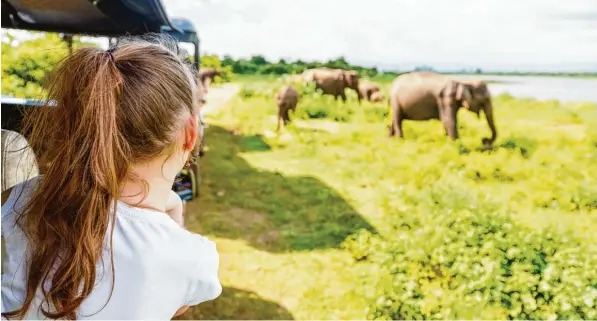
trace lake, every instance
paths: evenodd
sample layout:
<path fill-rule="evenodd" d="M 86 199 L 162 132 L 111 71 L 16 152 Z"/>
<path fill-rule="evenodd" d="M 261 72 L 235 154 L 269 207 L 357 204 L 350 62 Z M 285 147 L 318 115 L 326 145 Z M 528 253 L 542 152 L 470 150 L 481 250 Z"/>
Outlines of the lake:
<path fill-rule="evenodd" d="M 508 93 L 515 97 L 526 97 L 544 100 L 577 101 L 586 101 L 597 102 L 597 78 L 548 77 L 542 76 L 510 76 L 472 75 L 454 75 L 455 78 L 470 79 L 479 79 L 499 82 L 489 84 L 489 89 L 493 95 L 498 95 L 504 93 Z"/>

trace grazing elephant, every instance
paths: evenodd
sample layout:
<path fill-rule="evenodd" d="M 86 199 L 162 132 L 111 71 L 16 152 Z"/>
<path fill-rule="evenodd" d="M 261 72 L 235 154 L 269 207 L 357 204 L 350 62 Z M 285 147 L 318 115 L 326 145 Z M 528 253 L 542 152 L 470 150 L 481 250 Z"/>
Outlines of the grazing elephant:
<path fill-rule="evenodd" d="M 216 76 L 222 76 L 222 72 L 221 71 L 214 68 L 208 67 L 204 68 L 199 69 L 199 79 L 200 81 L 203 85 L 205 92 L 207 92 L 209 85 L 214 81 Z"/>
<path fill-rule="evenodd" d="M 373 94 L 380 91 L 380 89 L 378 85 L 374 83 L 367 82 L 365 83 L 360 83 L 359 86 L 359 90 L 363 98 L 369 101 L 371 101 L 372 94 Z"/>
<path fill-rule="evenodd" d="M 278 120 L 277 130 L 278 132 L 282 123 L 285 127 L 290 121 L 289 114 L 289 110 L 295 111 L 299 100 L 299 94 L 297 90 L 292 86 L 286 85 L 279 90 L 276 94 L 275 97 L 278 108 Z"/>
<path fill-rule="evenodd" d="M 375 91 L 377 92 L 372 93 L 369 99 L 372 102 L 380 102 L 384 100 L 385 99 L 385 95 L 381 92 L 379 91 Z"/>
<path fill-rule="evenodd" d="M 361 102 L 362 96 L 359 90 L 359 83 L 360 77 L 356 71 L 350 71 L 339 69 L 334 69 L 323 67 L 325 68 L 318 68 L 305 71 L 304 76 L 306 82 L 314 82 L 317 88 L 322 90 L 324 94 L 333 95 L 337 101 L 339 96 L 346 103 L 346 98 L 345 89 L 348 88 L 353 89 L 357 94 L 359 103 Z"/>
<path fill-rule="evenodd" d="M 434 119 L 438 119 L 443 122 L 447 135 L 453 139 L 458 139 L 457 124 L 457 111 L 462 106 L 479 116 L 479 111 L 483 110 L 492 134 L 491 138 L 483 138 L 481 143 L 491 145 L 497 137 L 497 131 L 495 127 L 491 97 L 485 82 L 481 81 L 468 82 L 460 81 L 432 72 L 412 72 L 398 76 L 394 81 L 391 90 L 389 103 L 393 113 L 392 122 L 389 131 L 389 137 L 396 135 L 403 139 L 402 121 L 406 119 L 418 121 Z"/>

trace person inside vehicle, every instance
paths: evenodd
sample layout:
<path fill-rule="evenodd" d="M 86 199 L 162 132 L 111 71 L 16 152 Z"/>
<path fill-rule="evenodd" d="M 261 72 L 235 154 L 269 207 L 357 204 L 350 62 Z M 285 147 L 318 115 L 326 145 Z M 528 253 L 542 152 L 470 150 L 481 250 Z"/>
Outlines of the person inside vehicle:
<path fill-rule="evenodd" d="M 219 257 L 215 243 L 202 236 L 186 230 L 182 225 L 182 200 L 171 188 L 176 176 L 189 163 L 200 134 L 199 109 L 203 98 L 191 67 L 176 54 L 176 44 L 157 38 L 122 41 L 108 51 L 98 48 L 82 48 L 63 60 L 47 79 L 49 100 L 57 102 L 55 107 L 36 108 L 25 116 L 25 128 L 31 148 L 38 152 L 38 161 L 49 165 L 43 173 L 15 186 L 2 194 L 2 233 L 6 254 L 2 275 L 2 318 L 71 319 L 92 317 L 96 319 L 169 319 L 182 313 L 191 306 L 217 298 L 222 290 L 218 275 Z"/>

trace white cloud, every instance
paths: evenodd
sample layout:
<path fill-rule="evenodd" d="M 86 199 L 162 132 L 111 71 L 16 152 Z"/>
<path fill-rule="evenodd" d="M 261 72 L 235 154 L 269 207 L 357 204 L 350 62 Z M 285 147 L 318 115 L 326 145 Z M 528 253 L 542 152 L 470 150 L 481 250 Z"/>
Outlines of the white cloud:
<path fill-rule="evenodd" d="M 165 4 L 170 15 L 188 17 L 198 26 L 203 50 L 212 53 L 245 56 L 261 54 L 271 59 L 285 58 L 328 59 L 343 56 L 352 61 L 371 64 L 405 66 L 415 64 L 426 64 L 440 66 L 478 66 L 488 68 L 573 68 L 591 63 L 597 70 L 597 29 L 587 24 L 575 23 L 574 19 L 561 19 L 563 15 L 597 12 L 597 4 L 592 0 L 484 0 L 370 0 L 366 1 L 346 0 L 218 0 L 165 0 Z"/>
<path fill-rule="evenodd" d="M 193 21 L 199 31 L 202 51 L 239 57 L 261 54 L 270 59 L 280 59 L 328 60 L 342 56 L 355 63 L 407 69 L 423 64 L 444 68 L 479 67 L 487 69 L 584 70 L 597 70 L 597 2 L 593 0 L 402 0 L 202 0 L 162 0 L 171 16 L 181 16 Z"/>

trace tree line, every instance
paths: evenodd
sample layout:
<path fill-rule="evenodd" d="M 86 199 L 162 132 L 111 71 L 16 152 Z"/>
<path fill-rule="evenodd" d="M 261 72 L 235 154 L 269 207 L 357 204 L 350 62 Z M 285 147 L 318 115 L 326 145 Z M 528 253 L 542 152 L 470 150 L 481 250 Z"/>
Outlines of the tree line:
<path fill-rule="evenodd" d="M 68 42 L 58 34 L 52 33 L 36 33 L 36 38 L 17 42 L 8 32 L 3 34 L 2 41 L 2 95 L 6 95 L 18 97 L 39 97 L 42 93 L 42 82 L 46 72 L 68 54 Z M 351 64 L 343 57 L 325 61 L 284 60 L 270 61 L 258 54 L 248 58 L 235 59 L 227 54 L 222 57 L 215 55 L 201 55 L 201 67 L 212 67 L 222 70 L 224 81 L 230 80 L 232 74 L 245 75 L 272 75 L 299 74 L 308 69 L 324 67 L 354 70 L 364 77 L 395 77 L 402 72 L 381 71 L 374 67 L 367 67 Z M 94 43 L 83 42 L 77 37 L 70 39 L 73 49 L 85 46 L 98 46 Z M 537 73 L 537 75 L 584 76 L 597 76 L 595 73 L 574 74 L 552 73 Z M 421 66 L 413 69 L 435 71 L 432 66 Z M 505 72 L 501 75 L 530 75 L 527 73 L 519 73 Z M 483 74 L 482 69 L 477 69 L 472 72 L 463 71 L 462 73 L 470 73 Z"/>
<path fill-rule="evenodd" d="M 380 73 L 376 67 L 365 67 L 351 64 L 343 57 L 339 57 L 335 59 L 326 61 L 306 61 L 300 60 L 288 61 L 284 59 L 280 59 L 277 61 L 269 61 L 264 57 L 260 55 L 255 55 L 249 58 L 235 59 L 226 54 L 221 60 L 222 67 L 230 67 L 231 72 L 235 74 L 250 75 L 272 75 L 299 74 L 308 69 L 325 67 L 350 70 L 354 70 L 363 76 L 370 77 L 376 76 Z"/>

